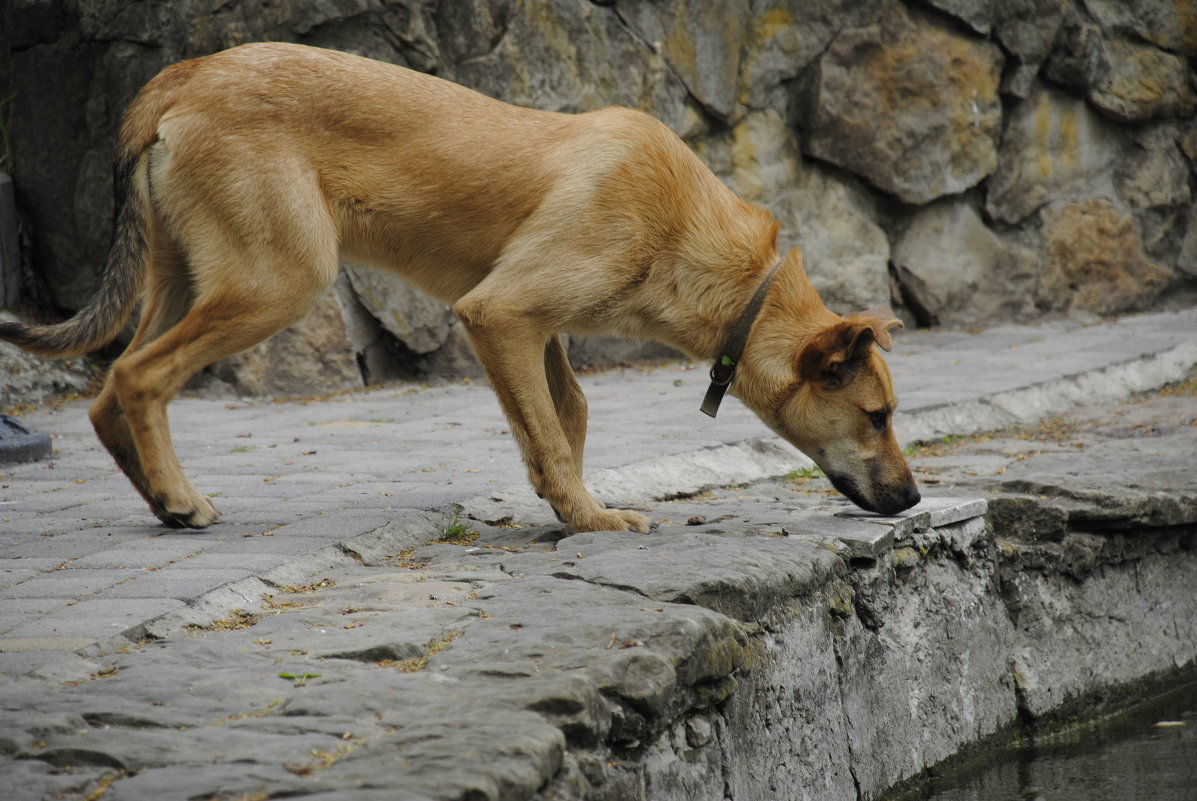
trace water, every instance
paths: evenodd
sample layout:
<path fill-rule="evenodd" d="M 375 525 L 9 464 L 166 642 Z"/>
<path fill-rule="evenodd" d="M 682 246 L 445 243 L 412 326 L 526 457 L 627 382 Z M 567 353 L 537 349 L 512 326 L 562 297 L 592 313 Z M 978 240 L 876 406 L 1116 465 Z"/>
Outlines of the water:
<path fill-rule="evenodd" d="M 1112 720 L 1047 737 L 1001 755 L 978 771 L 931 782 L 926 801 L 1197 801 L 1197 685 L 1193 685 Z"/>

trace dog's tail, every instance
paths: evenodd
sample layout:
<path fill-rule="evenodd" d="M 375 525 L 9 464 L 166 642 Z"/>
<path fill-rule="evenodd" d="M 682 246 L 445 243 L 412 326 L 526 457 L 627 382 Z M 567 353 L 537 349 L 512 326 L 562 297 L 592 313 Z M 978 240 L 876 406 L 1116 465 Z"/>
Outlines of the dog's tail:
<path fill-rule="evenodd" d="M 114 339 L 128 320 L 141 296 L 145 284 L 148 241 L 149 200 L 146 151 L 155 138 L 156 118 L 147 130 L 147 112 L 153 116 L 159 109 L 138 109 L 136 101 L 126 116 L 116 150 L 114 165 L 115 222 L 113 236 L 102 271 L 99 285 L 89 303 L 72 318 L 56 324 L 34 325 L 0 321 L 0 338 L 38 355 L 54 357 L 78 356 L 93 351 Z"/>

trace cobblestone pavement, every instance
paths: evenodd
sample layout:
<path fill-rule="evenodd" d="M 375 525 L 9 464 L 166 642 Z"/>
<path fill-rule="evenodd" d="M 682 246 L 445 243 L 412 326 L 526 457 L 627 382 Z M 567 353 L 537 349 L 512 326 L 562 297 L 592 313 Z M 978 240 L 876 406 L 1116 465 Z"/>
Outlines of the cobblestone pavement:
<path fill-rule="evenodd" d="M 452 642 L 455 677 L 500 674 L 512 666 L 489 650 L 497 620 L 510 632 L 553 583 L 554 622 L 537 619 L 521 649 L 553 637 L 576 645 L 561 659 L 612 661 L 623 644 L 654 636 L 715 637 L 744 610 L 656 604 L 670 592 L 657 585 L 631 600 L 615 590 L 627 565 L 606 552 L 645 549 L 673 557 L 698 545 L 722 549 L 719 564 L 736 566 L 736 540 L 762 534 L 791 548 L 769 556 L 802 583 L 830 570 L 821 541 L 865 550 L 922 515 L 976 515 L 965 497 L 985 491 L 968 479 L 968 463 L 1014 462 L 1011 449 L 925 452 L 925 503 L 899 522 L 865 520 L 819 482 L 777 481 L 810 465 L 734 401 L 713 421 L 697 412 L 706 383 L 704 365 L 674 364 L 598 372 L 581 379 L 591 408 L 587 482 L 609 503 L 645 509 L 661 524 L 660 535 L 580 534 L 569 537 L 527 488 L 516 450 L 489 388 L 476 384 L 376 389 L 302 403 L 180 399 L 170 407 L 179 458 L 198 489 L 214 496 L 224 519 L 206 531 L 175 531 L 160 527 L 93 437 L 81 402 L 24 414 L 23 423 L 53 436 L 55 453 L 45 462 L 0 467 L 0 756 L 0 794 L 9 799 L 91 792 L 118 777 L 106 798 L 239 797 L 263 786 L 341 799 L 445 797 L 443 789 L 497 781 L 538 786 L 544 771 L 523 775 L 529 764 L 560 759 L 562 728 L 478 691 L 454 693 L 448 675 L 424 669 Z M 1099 323 L 1001 327 L 974 334 L 918 332 L 899 335 L 889 361 L 899 391 L 899 439 L 929 441 L 1038 421 L 1083 403 L 1109 403 L 1184 377 L 1197 361 L 1197 309 Z M 402 791 L 380 785 L 371 762 L 389 759 L 397 746 L 412 767 Z M 201 781 L 206 766 L 250 750 L 249 767 Z M 1142 414 L 1171 417 L 1193 411 L 1190 397 Z M 472 765 L 447 766 L 453 749 L 473 749 Z M 399 719 L 426 721 L 426 730 L 394 734 Z M 584 574 L 573 596 L 561 587 L 562 572 Z M 94 738 L 111 725 L 120 728 L 101 749 Z M 497 734 L 521 731 L 516 746 Z"/>

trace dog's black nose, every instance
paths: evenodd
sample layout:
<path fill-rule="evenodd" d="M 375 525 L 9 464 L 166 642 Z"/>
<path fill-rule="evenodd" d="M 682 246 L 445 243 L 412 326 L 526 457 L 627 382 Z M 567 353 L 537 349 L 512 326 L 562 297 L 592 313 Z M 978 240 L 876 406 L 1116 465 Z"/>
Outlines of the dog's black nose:
<path fill-rule="evenodd" d="M 921 495 L 916 485 L 912 484 L 906 489 L 904 500 L 905 504 L 904 508 L 908 509 L 918 504 L 921 500 Z"/>

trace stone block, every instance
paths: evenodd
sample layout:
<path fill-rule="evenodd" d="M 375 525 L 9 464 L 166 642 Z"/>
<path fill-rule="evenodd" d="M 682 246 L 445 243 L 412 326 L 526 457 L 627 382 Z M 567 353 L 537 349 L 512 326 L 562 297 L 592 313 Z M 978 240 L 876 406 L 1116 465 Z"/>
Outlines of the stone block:
<path fill-rule="evenodd" d="M 1132 39 L 1112 34 L 1072 13 L 1065 22 L 1046 69 L 1048 76 L 1057 82 L 1083 92 L 1093 106 L 1112 119 L 1125 123 L 1139 123 L 1170 116 L 1188 117 L 1192 114 L 1197 102 L 1192 83 L 1193 73 L 1183 57 L 1143 42 L 1136 33 Z"/>
<path fill-rule="evenodd" d="M 1035 298 L 1041 306 L 1049 309 L 1082 310 L 1106 314 L 1142 308 L 1150 304 L 1166 286 L 1171 276 L 1169 270 L 1147 258 L 1142 249 L 1133 220 L 1103 198 L 1069 204 L 1049 217 L 1043 248 L 1043 268 Z"/>
<path fill-rule="evenodd" d="M 223 584 L 243 579 L 250 575 L 249 568 L 200 568 L 168 566 L 161 569 L 139 575 L 105 590 L 96 597 L 104 599 L 152 599 L 163 598 L 189 601 L 202 595 Z"/>
<path fill-rule="evenodd" d="M 0 653 L 14 653 L 56 651 L 74 652 L 96 642 L 93 638 L 85 636 L 49 636 L 45 637 L 23 636 L 14 636 L 10 634 L 0 638 Z"/>
<path fill-rule="evenodd" d="M 173 539 L 162 537 L 157 539 L 139 541 L 131 543 L 120 543 L 115 546 L 81 556 L 71 562 L 69 567 L 76 568 L 156 568 L 193 557 L 214 544 L 213 540 L 190 540 L 185 538 Z"/>
<path fill-rule="evenodd" d="M 1033 310 L 1031 297 L 1037 274 L 1037 255 L 1029 249 L 1016 244 L 1004 242 L 987 227 L 971 204 L 953 199 L 927 206 L 915 214 L 893 249 L 893 263 L 898 271 L 904 297 L 923 321 L 933 325 L 971 325 L 981 320 L 1028 317 Z"/>
<path fill-rule="evenodd" d="M 1002 113 L 998 93 L 1003 57 L 997 46 L 965 37 L 927 18 L 907 11 L 901 3 L 888 3 L 881 22 L 840 31 L 818 62 L 806 148 L 812 155 L 839 165 L 907 203 L 924 203 L 944 195 L 957 194 L 977 184 L 995 170 Z"/>
<path fill-rule="evenodd" d="M 698 604 L 740 620 L 755 620 L 779 598 L 800 595 L 810 592 L 830 575 L 843 570 L 843 563 L 830 551 L 795 538 L 764 538 L 752 541 L 752 548 L 746 548 L 736 541 L 710 535 L 676 534 L 667 538 L 659 534 L 635 549 L 618 549 L 588 556 L 556 574 L 576 578 L 594 584 L 631 589 L 644 596 L 661 602 Z M 568 553 L 572 545 L 571 538 L 557 545 Z M 685 564 L 693 565 L 688 569 L 678 569 Z"/>
<path fill-rule="evenodd" d="M 1114 197 L 1113 173 L 1126 140 L 1126 134 L 1102 119 L 1083 102 L 1054 89 L 1038 88 L 1015 107 L 1002 140 L 997 168 L 988 185 L 986 209 L 991 216 L 1006 223 L 1017 224 L 1049 202 L 1091 197 Z"/>
<path fill-rule="evenodd" d="M 80 601 L 68 608 L 50 613 L 10 630 L 5 637 L 12 639 L 45 638 L 62 641 L 62 650 L 80 650 L 79 640 L 84 639 L 107 643 L 128 634 L 138 635 L 145 620 L 184 606 L 183 601 L 175 599 L 111 599 L 91 598 Z"/>

